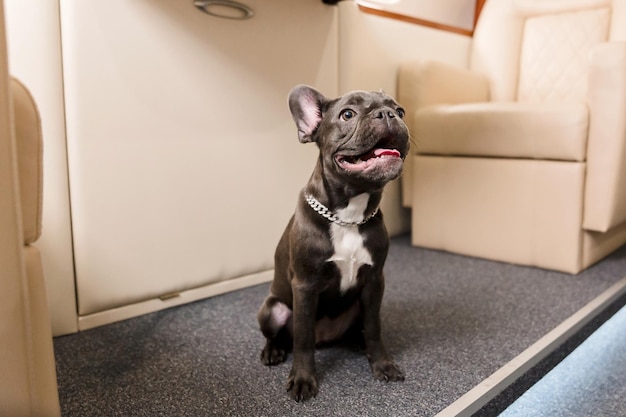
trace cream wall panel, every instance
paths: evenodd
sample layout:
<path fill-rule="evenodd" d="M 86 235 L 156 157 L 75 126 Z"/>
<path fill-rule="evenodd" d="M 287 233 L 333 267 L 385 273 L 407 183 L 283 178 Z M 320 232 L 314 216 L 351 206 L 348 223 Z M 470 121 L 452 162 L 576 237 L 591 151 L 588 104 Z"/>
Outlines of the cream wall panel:
<path fill-rule="evenodd" d="M 79 309 L 81 316 L 273 268 L 273 250 L 295 206 L 298 191 L 308 179 L 318 153 L 314 145 L 300 145 L 285 101 L 290 88 L 299 83 L 313 84 L 329 97 L 337 93 L 337 9 L 312 0 L 299 2 L 295 8 L 290 0 L 248 0 L 257 15 L 249 21 L 222 20 L 200 13 L 191 4 L 174 0 L 110 1 L 61 0 L 61 7 L 70 179 Z"/>
<path fill-rule="evenodd" d="M 395 97 L 398 67 L 407 61 L 422 59 L 432 59 L 467 68 L 471 37 L 460 35 L 361 12 L 355 2 L 345 1 L 339 3 L 340 18 L 339 25 L 339 91 L 344 92 L 357 89 L 368 90 L 377 90 L 382 89 Z M 382 207 L 389 232 L 395 234 L 408 231 L 410 227 L 410 212 L 402 208 L 401 199 L 400 182 L 396 181 L 386 186 Z"/>
<path fill-rule="evenodd" d="M 64 115 L 60 31 L 59 24 L 59 3 L 54 1 L 28 0 L 5 0 L 10 72 L 24 83 L 32 93 L 39 109 L 44 143 L 44 195 L 42 225 L 42 235 L 35 245 L 41 250 L 53 335 L 76 332 L 77 324 L 69 201 Z"/>

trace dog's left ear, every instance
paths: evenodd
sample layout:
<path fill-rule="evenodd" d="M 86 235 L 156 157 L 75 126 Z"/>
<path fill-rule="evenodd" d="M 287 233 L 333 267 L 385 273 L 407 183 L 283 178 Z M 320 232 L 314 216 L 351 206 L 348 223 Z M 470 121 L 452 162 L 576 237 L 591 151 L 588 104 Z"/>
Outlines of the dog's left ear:
<path fill-rule="evenodd" d="M 298 137 L 301 143 L 304 143 L 313 141 L 313 135 L 318 127 L 322 117 L 322 113 L 321 109 L 322 103 L 326 101 L 325 97 L 314 88 L 304 85 L 299 85 L 292 89 L 289 95 L 289 106 L 293 119 L 298 127 Z"/>

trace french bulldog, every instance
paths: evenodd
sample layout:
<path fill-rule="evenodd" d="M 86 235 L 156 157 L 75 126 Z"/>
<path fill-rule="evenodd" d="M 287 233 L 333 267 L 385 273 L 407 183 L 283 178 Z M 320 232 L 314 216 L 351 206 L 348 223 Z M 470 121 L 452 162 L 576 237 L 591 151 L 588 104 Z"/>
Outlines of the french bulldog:
<path fill-rule="evenodd" d="M 389 96 L 382 92 L 355 91 L 335 99 L 328 99 L 311 87 L 300 84 L 289 93 L 289 107 L 297 128 L 299 141 L 303 143 L 315 142 L 319 149 L 319 158 L 308 182 L 300 193 L 296 208 L 276 248 L 274 276 L 269 295 L 260 308 L 257 318 L 266 342 L 261 354 L 261 362 L 266 365 L 275 365 L 286 361 L 288 352 L 293 351 L 293 363 L 286 387 L 294 401 L 304 401 L 317 395 L 318 389 L 314 360 L 315 346 L 338 340 L 350 330 L 356 330 L 361 336 L 374 378 L 386 381 L 403 381 L 404 375 L 388 355 L 382 342 L 380 312 L 384 289 L 383 267 L 388 253 L 389 239 L 379 207 L 384 185 L 400 176 L 409 146 L 409 132 L 403 120 L 405 111 Z"/>

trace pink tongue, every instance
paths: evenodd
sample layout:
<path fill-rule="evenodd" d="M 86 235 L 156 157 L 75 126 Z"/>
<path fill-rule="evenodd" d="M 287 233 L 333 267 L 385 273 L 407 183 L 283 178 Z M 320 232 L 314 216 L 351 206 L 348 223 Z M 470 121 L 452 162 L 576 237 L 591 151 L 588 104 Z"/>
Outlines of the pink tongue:
<path fill-rule="evenodd" d="M 374 156 L 377 157 L 387 155 L 400 157 L 400 152 L 394 149 L 375 149 L 374 152 Z"/>

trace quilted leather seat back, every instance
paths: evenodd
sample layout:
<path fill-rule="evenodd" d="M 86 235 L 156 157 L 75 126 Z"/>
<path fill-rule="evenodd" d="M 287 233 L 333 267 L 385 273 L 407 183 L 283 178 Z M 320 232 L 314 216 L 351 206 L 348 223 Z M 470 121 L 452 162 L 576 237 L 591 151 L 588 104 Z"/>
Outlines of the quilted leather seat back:
<path fill-rule="evenodd" d="M 626 20 L 626 0 L 491 0 L 486 4 L 475 32 L 470 64 L 471 69 L 484 73 L 490 79 L 491 101 L 523 101 L 527 102 L 584 101 L 586 96 L 588 58 L 590 50 L 597 44 L 626 36 L 626 29 L 621 28 Z"/>
<path fill-rule="evenodd" d="M 588 74 L 588 59 L 591 48 L 597 44 L 608 40 L 610 13 L 610 8 L 593 9 L 526 18 L 524 26 L 521 51 L 519 77 L 517 97 L 518 101 L 535 102 L 558 101 L 584 101 L 586 97 Z"/>

